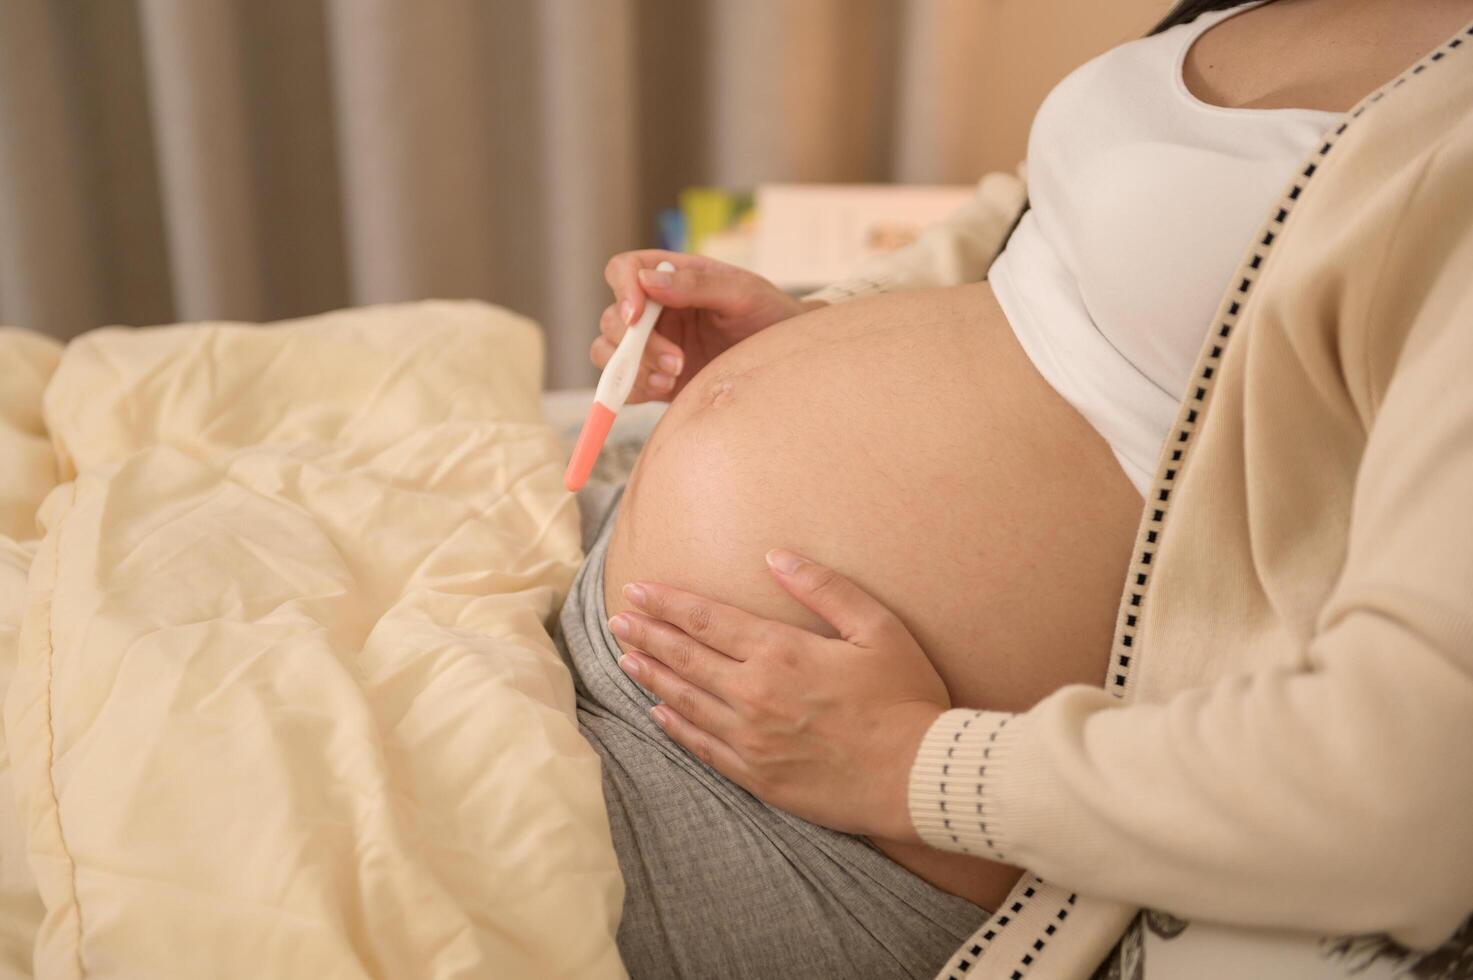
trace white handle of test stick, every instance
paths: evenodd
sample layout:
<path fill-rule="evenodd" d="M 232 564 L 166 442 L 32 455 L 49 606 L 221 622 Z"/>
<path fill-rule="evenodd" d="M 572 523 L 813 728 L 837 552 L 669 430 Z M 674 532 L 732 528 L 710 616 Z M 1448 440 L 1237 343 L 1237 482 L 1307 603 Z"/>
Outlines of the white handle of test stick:
<path fill-rule="evenodd" d="M 616 413 L 622 408 L 632 389 L 648 338 L 663 308 L 661 304 L 646 298 L 644 311 L 638 321 L 628 329 L 605 367 L 595 390 L 595 396 L 564 475 L 564 485 L 571 492 L 576 492 L 586 483 L 614 421 Z M 663 271 L 674 271 L 673 263 L 664 260 L 656 268 Z"/>
<path fill-rule="evenodd" d="M 611 411 L 616 412 L 623 406 L 632 390 L 641 360 L 651 332 L 663 309 L 662 305 L 647 297 L 642 315 L 626 332 L 604 369 L 595 391 L 595 399 Z M 674 265 L 667 260 L 657 264 L 656 269 L 663 271 L 674 271 Z"/>

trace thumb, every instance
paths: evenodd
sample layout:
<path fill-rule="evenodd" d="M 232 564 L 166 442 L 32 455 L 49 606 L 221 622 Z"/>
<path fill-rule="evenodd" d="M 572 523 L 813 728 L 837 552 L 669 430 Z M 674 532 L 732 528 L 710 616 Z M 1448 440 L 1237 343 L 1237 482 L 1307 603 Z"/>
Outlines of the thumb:
<path fill-rule="evenodd" d="M 850 580 L 832 569 L 781 549 L 773 549 L 767 553 L 766 560 L 778 583 L 799 602 L 834 627 L 845 641 L 866 645 L 886 634 L 898 620 L 890 610 Z"/>
<path fill-rule="evenodd" d="M 700 308 L 728 314 L 740 314 L 750 308 L 760 280 L 742 270 L 719 264 L 710 267 L 686 267 L 673 270 L 641 269 L 638 274 L 640 284 L 648 296 L 671 308 Z"/>

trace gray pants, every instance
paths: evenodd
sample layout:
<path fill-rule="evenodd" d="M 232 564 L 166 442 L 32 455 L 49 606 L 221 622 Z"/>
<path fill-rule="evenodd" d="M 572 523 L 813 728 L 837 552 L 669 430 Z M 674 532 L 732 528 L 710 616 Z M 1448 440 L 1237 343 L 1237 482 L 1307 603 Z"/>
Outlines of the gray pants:
<path fill-rule="evenodd" d="M 862 839 L 822 828 L 764 804 L 698 761 L 665 737 L 646 714 L 655 702 L 617 668 L 618 647 L 607 629 L 603 593 L 604 560 L 615 507 L 610 505 L 587 526 L 593 540 L 560 619 L 559 642 L 575 673 L 580 729 L 602 757 L 604 790 L 614 843 L 627 890 L 618 943 L 633 980 L 725 978 L 894 977 L 930 978 L 986 916 L 976 905 L 938 890 L 895 863 Z"/>

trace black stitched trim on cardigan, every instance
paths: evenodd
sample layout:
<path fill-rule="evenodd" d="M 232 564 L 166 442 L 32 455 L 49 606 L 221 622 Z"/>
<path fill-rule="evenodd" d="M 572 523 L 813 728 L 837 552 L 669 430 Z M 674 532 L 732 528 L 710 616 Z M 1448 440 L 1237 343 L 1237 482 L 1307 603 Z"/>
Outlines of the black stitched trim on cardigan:
<path fill-rule="evenodd" d="M 1057 931 L 1068 918 L 1077 902 L 1078 894 L 1070 893 L 1065 900 L 1057 905 L 1044 930 L 1042 935 L 1037 936 L 1029 949 L 1025 951 L 1010 975 L 1010 980 L 1022 980 L 1045 950 L 1049 942 Z"/>
<path fill-rule="evenodd" d="M 1235 293 L 1217 324 L 1216 338 L 1203 361 L 1191 402 L 1196 407 L 1188 409 L 1158 467 L 1159 476 L 1153 487 L 1160 501 L 1143 523 L 1139 537 L 1144 542 L 1138 559 L 1131 571 L 1136 576 L 1122 598 L 1120 619 L 1107 688 L 1118 698 L 1128 694 L 1139 614 L 1149 579 L 1149 567 L 1163 531 L 1169 493 L 1176 480 L 1200 416 L 1207 406 L 1217 370 L 1243 303 L 1256 278 L 1244 277 L 1245 290 Z M 1352 110 L 1309 158 L 1267 225 L 1255 251 L 1243 260 L 1241 272 L 1256 271 L 1279 236 L 1294 203 L 1320 168 L 1320 163 L 1356 119 L 1408 77 L 1419 75 L 1473 38 L 1472 24 Z M 1014 918 L 1010 914 L 994 915 L 954 954 L 937 976 L 950 980 L 963 980 L 998 934 Z M 1077 893 L 1071 893 L 1009 974 L 1009 980 L 1022 980 L 1068 917 L 1077 900 Z M 1031 898 L 1045 882 L 1035 875 L 1025 895 Z"/>
<path fill-rule="evenodd" d="M 992 916 L 951 959 L 939 975 L 949 980 L 962 980 L 996 938 L 1014 922 L 1018 916 L 1037 894 L 1044 881 L 1035 875 L 1028 886 L 1024 889 L 1023 896 Z M 1047 933 L 1051 936 L 1056 927 L 1052 923 Z"/>
<path fill-rule="evenodd" d="M 1239 270 L 1239 283 L 1215 324 L 1215 341 L 1202 360 L 1195 387 L 1190 391 L 1173 437 L 1168 435 L 1169 451 L 1158 465 L 1158 476 L 1147 498 L 1154 503 L 1144 527 L 1144 541 L 1127 576 L 1128 587 L 1121 601 L 1126 613 L 1119 621 L 1106 687 L 1114 696 L 1124 698 L 1130 686 L 1140 614 L 1150 579 L 1151 565 L 1162 534 L 1172 490 L 1210 396 L 1228 340 L 1257 279 L 1257 273 L 1279 236 L 1294 206 L 1326 157 L 1356 118 L 1395 89 L 1462 46 L 1465 38 L 1473 36 L 1473 26 L 1458 34 L 1358 105 L 1328 134 L 1295 177 L 1251 252 L 1244 258 Z"/>

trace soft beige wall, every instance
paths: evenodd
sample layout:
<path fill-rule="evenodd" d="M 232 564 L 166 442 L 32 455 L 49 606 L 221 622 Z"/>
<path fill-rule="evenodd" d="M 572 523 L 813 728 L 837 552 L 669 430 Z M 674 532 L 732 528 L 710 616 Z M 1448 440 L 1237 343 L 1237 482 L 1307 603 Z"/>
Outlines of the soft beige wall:
<path fill-rule="evenodd" d="M 908 54 L 898 86 L 904 103 L 899 107 L 896 140 L 897 170 L 913 179 L 954 179 L 969 167 L 984 171 L 1012 169 L 1025 154 L 1028 130 L 1035 111 L 1050 89 L 1074 68 L 1107 49 L 1143 34 L 1171 6 L 1167 0 L 931 0 L 921 4 L 909 22 Z"/>

